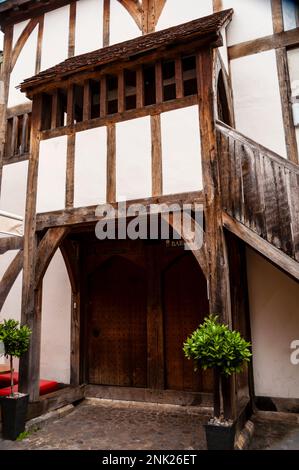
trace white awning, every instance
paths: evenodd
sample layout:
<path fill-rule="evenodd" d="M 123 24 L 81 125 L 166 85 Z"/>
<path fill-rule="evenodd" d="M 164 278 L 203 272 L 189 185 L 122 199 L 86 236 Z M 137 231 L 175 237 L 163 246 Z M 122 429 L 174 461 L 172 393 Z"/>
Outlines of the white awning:
<path fill-rule="evenodd" d="M 22 237 L 23 235 L 23 218 L 17 215 L 2 211 L 0 211 L 0 235 L 17 236 Z"/>

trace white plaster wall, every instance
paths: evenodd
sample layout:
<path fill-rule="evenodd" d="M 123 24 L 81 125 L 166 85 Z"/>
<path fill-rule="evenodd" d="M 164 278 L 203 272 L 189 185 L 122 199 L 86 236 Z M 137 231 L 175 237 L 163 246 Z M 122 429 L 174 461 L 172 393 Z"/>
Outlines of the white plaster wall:
<path fill-rule="evenodd" d="M 77 4 L 76 17 L 75 40 L 75 55 L 86 53 L 103 47 L 103 0 L 80 0 Z"/>
<path fill-rule="evenodd" d="M 290 78 L 292 92 L 292 96 L 294 97 L 299 96 L 299 48 L 295 48 L 297 49 L 292 49 L 288 51 L 288 62 Z M 298 151 L 299 153 L 299 126 L 296 127 L 296 132 Z"/>
<path fill-rule="evenodd" d="M 22 283 L 22 271 L 17 278 L 11 289 L 3 306 L 0 313 L 0 322 L 5 319 L 9 319 L 11 318 L 20 321 L 21 315 L 21 305 Z M 18 252 L 18 250 L 12 250 L 0 255 L 0 280 L 1 280 L 7 268 Z M 8 361 L 2 356 L 0 356 L 0 363 L 5 363 Z M 14 359 L 14 366 L 17 371 L 18 369 L 18 360 Z"/>
<path fill-rule="evenodd" d="M 36 209 L 37 212 L 44 212 L 62 209 L 65 207 L 65 195 L 66 173 L 67 136 L 63 136 L 43 141 L 40 142 L 40 150 L 38 170 L 37 200 Z"/>
<path fill-rule="evenodd" d="M 234 100 L 236 124 L 236 129 L 243 133 L 257 142 L 280 154 L 281 156 L 286 157 L 286 149 L 279 87 L 275 51 L 269 51 L 253 55 L 231 61 L 231 72 Z"/>
<path fill-rule="evenodd" d="M 213 13 L 213 0 L 167 0 L 157 25 L 156 30 L 160 30 L 163 29 L 180 24 L 202 17 L 209 15 Z"/>
<path fill-rule="evenodd" d="M 294 339 L 299 339 L 299 283 L 294 281 L 250 249 L 247 249 L 247 262 L 250 310 L 253 350 L 253 357 L 255 392 L 259 396 L 268 396 L 286 398 L 299 398 L 299 365 L 292 365 L 289 358 L 292 351 L 289 346 Z"/>
<path fill-rule="evenodd" d="M 38 27 L 37 25 L 27 40 L 23 48 L 11 73 L 10 80 L 8 103 L 8 107 L 15 106 L 29 101 L 25 96 L 20 90 L 15 88 L 25 79 L 33 76 L 35 73 L 36 56 L 37 42 Z"/>
<path fill-rule="evenodd" d="M 68 5 L 49 12 L 45 14 L 44 21 L 44 28 L 42 45 L 41 66 L 41 70 L 43 70 L 53 66 L 65 60 L 68 56 L 69 19 L 69 5 Z"/>
<path fill-rule="evenodd" d="M 238 44 L 238 43 L 273 34 L 272 14 L 271 7 L 271 0 L 223 0 L 223 9 L 234 8 L 234 13 L 232 21 L 228 27 L 228 45 Z"/>
<path fill-rule="evenodd" d="M 12 47 L 14 47 L 17 41 L 27 25 L 29 23 L 30 19 L 23 21 L 16 23 L 13 27 L 13 38 Z"/>
<path fill-rule="evenodd" d="M 42 319 L 40 376 L 44 379 L 54 380 L 65 383 L 69 383 L 70 377 L 70 338 L 71 316 L 71 288 L 67 272 L 61 252 L 57 251 L 52 260 L 44 277 L 43 284 Z"/>
<path fill-rule="evenodd" d="M 113 44 L 129 40 L 141 35 L 141 32 L 131 15 L 128 12 L 117 0 L 111 0 L 110 9 L 110 44 Z"/>
<path fill-rule="evenodd" d="M 199 125 L 198 106 L 193 106 L 186 108 L 180 109 L 161 114 L 162 148 L 163 193 L 168 194 L 202 190 L 202 180 L 201 157 Z M 182 133 L 182 122 L 184 131 Z"/>
<path fill-rule="evenodd" d="M 2 184 L 0 202 L 0 209 L 4 211 L 9 212 L 24 217 L 25 211 L 26 199 L 27 183 L 28 161 L 22 161 L 24 162 L 13 163 L 15 164 L 4 165 L 3 169 L 2 178 Z"/>
<path fill-rule="evenodd" d="M 107 135 L 106 126 L 97 128 L 77 133 L 76 135 L 75 158 L 74 207 L 87 206 L 106 202 L 106 177 L 107 173 L 106 169 L 107 161 Z"/>
<path fill-rule="evenodd" d="M 228 54 L 227 47 L 227 33 L 226 29 L 228 28 L 223 28 L 221 29 L 221 33 L 223 40 L 223 46 L 219 47 L 218 49 L 223 62 L 226 70 L 229 74 Z"/>
<path fill-rule="evenodd" d="M 126 200 L 151 197 L 151 140 L 150 117 L 144 117 L 116 124 L 116 186 L 117 200 Z"/>

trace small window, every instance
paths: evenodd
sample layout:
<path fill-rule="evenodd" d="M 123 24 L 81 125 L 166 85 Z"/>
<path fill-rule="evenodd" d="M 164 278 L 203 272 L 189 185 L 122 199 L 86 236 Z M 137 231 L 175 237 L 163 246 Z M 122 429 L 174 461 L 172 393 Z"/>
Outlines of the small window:
<path fill-rule="evenodd" d="M 144 104 L 145 106 L 153 104 L 157 103 L 156 102 L 156 96 L 155 75 L 155 66 L 148 66 L 150 67 L 145 67 L 143 72 L 144 82 Z"/>
<path fill-rule="evenodd" d="M 190 56 L 182 59 L 183 80 L 184 96 L 188 96 L 193 95 L 197 93 L 197 89 L 196 68 L 196 61 L 195 56 Z"/>
<path fill-rule="evenodd" d="M 107 75 L 107 113 L 110 114 L 114 114 L 118 112 L 118 77 L 113 75 L 109 75 L 108 77 Z"/>
<path fill-rule="evenodd" d="M 175 62 L 173 61 L 167 61 L 162 64 L 162 68 L 163 90 L 163 100 L 166 101 L 172 100 L 176 98 L 175 72 Z"/>
<path fill-rule="evenodd" d="M 136 74 L 135 70 L 125 70 L 124 74 L 125 86 L 125 108 L 126 110 L 135 109 L 136 107 Z"/>

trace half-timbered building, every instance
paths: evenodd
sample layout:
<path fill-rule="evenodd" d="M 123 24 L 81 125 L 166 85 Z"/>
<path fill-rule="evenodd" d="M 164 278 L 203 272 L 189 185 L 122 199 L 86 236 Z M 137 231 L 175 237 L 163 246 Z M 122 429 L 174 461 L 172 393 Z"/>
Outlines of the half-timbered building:
<path fill-rule="evenodd" d="M 31 415 L 75 401 L 84 396 L 207 406 L 212 402 L 213 376 L 208 372 L 195 374 L 182 352 L 183 341 L 211 311 L 252 342 L 253 363 L 238 379 L 231 378 L 224 395 L 231 417 L 237 418 L 251 405 L 273 401 L 277 409 L 290 410 L 299 406 L 299 367 L 291 361 L 292 343 L 299 338 L 299 13 L 297 2 L 280 0 L 9 0 L 0 2 L 0 22 L 4 37 L 0 90 L 0 211 L 24 219 L 24 236 L 1 235 L 0 242 L 0 318 L 15 317 L 32 328 L 31 348 L 19 365 L 20 390 L 30 392 Z M 99 241 L 94 232 L 108 202 L 115 211 L 110 220 L 126 228 L 133 214 L 118 214 L 119 201 L 145 207 L 144 218 L 148 218 L 152 205 L 187 204 L 192 208 L 189 217 L 190 227 L 197 228 L 196 210 L 203 213 L 203 246 L 184 249 L 189 237 L 174 240 L 174 213 L 166 217 L 160 212 L 155 215 L 170 227 L 168 239 L 146 237 L 134 240 L 127 237 Z M 51 395 L 39 396 L 39 377 L 57 381 L 61 387 Z"/>

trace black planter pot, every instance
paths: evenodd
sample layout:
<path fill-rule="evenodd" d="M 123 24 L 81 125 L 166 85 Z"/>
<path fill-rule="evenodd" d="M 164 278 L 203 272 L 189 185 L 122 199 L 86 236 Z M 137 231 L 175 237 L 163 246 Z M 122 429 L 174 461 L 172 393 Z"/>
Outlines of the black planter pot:
<path fill-rule="evenodd" d="M 14 397 L 5 397 L 1 399 L 2 421 L 2 435 L 4 439 L 15 440 L 25 429 L 25 424 L 29 399 L 29 395 L 25 394 L 19 394 Z"/>
<path fill-rule="evenodd" d="M 208 450 L 234 450 L 234 444 L 236 428 L 236 422 L 230 426 L 216 426 L 218 425 L 208 423 L 205 426 L 207 445 Z"/>

